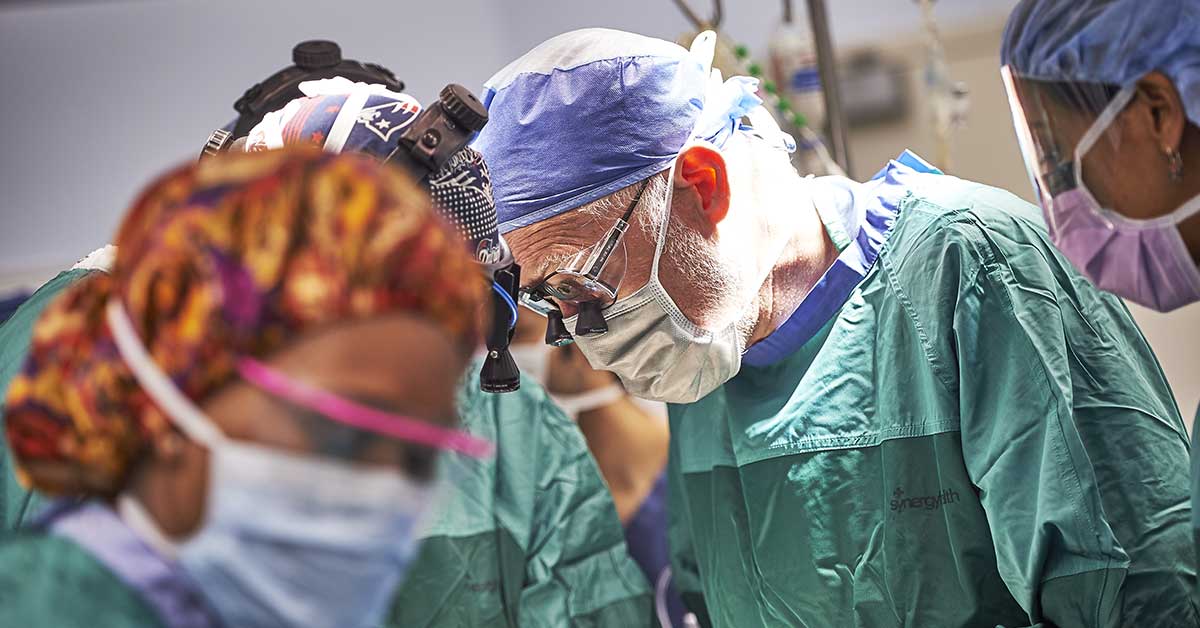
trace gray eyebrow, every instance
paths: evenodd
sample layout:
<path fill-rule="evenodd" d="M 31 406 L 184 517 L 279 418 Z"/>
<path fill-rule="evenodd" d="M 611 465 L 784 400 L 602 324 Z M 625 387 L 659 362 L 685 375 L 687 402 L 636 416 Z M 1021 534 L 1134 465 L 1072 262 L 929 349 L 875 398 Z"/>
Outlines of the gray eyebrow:
<path fill-rule="evenodd" d="M 537 272 L 522 272 L 529 277 L 537 277 L 534 281 L 527 280 L 523 277 L 521 289 L 528 289 L 542 282 L 565 262 L 579 253 L 583 248 L 570 250 L 570 252 L 554 253 L 547 255 L 535 266 L 527 267 L 526 271 L 536 269 Z M 602 229 L 596 237 L 596 242 L 587 246 L 593 246 L 600 243 L 607 233 L 612 224 L 606 227 L 605 223 L 615 223 L 615 219 L 608 216 L 605 211 L 590 204 L 575 210 L 587 218 L 575 228 L 579 230 Z M 549 250 L 566 249 L 569 245 L 557 245 L 553 244 L 548 246 Z M 607 196 L 594 203 L 611 203 Z"/>
<path fill-rule="evenodd" d="M 566 261 L 578 254 L 578 251 L 571 253 L 566 253 L 552 254 L 545 256 L 537 266 L 537 272 L 532 274 L 531 277 L 536 277 L 536 280 L 524 282 L 521 288 L 526 289 L 532 288 L 543 281 Z"/>

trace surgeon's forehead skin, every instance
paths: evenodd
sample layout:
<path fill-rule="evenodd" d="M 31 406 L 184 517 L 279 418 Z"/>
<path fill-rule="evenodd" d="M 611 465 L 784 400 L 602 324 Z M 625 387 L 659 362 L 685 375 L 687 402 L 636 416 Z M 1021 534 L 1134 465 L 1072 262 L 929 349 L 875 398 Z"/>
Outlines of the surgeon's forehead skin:
<path fill-rule="evenodd" d="M 539 283 L 582 250 L 597 244 L 612 225 L 605 225 L 595 216 L 583 210 L 576 209 L 535 224 L 520 228 L 509 233 L 505 237 L 517 262 L 522 268 L 522 288 L 531 288 Z"/>

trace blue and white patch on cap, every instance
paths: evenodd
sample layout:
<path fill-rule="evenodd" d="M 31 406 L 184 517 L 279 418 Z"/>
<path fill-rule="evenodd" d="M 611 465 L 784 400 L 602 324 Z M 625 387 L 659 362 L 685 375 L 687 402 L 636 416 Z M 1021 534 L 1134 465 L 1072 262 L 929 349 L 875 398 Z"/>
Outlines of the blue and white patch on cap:
<path fill-rule="evenodd" d="M 390 91 L 381 85 L 358 83 L 338 77 L 301 83 L 300 88 L 307 95 L 293 100 L 282 109 L 268 114 L 249 134 L 245 147 L 247 151 L 269 150 L 298 143 L 315 144 L 330 152 L 352 151 L 366 153 L 382 159 L 389 157 L 398 145 L 403 130 L 413 122 L 422 109 L 420 103 L 409 95 Z M 484 267 L 494 269 L 511 263 L 511 254 L 498 230 L 491 177 L 483 157 L 475 150 L 466 147 L 453 155 L 443 168 L 428 178 L 429 192 L 438 213 L 456 228 L 472 254 Z"/>
<path fill-rule="evenodd" d="M 668 169 L 685 143 L 698 137 L 719 146 L 739 127 L 742 116 L 761 104 L 755 79 L 739 76 L 725 82 L 711 67 L 716 36 L 709 31 L 700 35 L 690 50 L 670 42 L 609 29 L 583 29 L 550 39 L 501 70 L 486 83 L 482 99 L 489 111 L 489 121 L 472 145 L 481 152 L 491 168 L 501 234 L 559 215 Z"/>
<path fill-rule="evenodd" d="M 391 91 L 381 85 L 352 82 L 342 77 L 300 83 L 300 89 L 306 95 L 290 102 L 281 110 L 267 114 L 249 133 L 245 147 L 247 152 L 275 149 L 299 143 L 315 144 L 327 151 L 337 153 L 347 150 L 366 153 L 383 158 L 391 154 L 398 144 L 402 130 L 412 123 L 421 109 L 420 103 L 409 95 Z"/>

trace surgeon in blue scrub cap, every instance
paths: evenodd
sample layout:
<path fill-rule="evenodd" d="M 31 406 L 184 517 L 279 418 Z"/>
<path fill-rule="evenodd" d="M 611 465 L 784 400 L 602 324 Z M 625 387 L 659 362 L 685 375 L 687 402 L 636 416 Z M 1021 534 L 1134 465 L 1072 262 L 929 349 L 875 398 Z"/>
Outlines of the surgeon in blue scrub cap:
<path fill-rule="evenodd" d="M 1020 3 L 1010 17 L 1002 45 L 1003 73 L 1024 155 L 1057 246 L 1098 286 L 1150 308 L 1165 312 L 1200 301 L 1200 4 L 1195 0 L 1147 3 L 1129 0 Z M 1200 502 L 1200 460 L 1193 461 L 1193 505 Z M 1200 512 L 1193 508 L 1194 536 L 1200 549 Z"/>
<path fill-rule="evenodd" d="M 615 372 L 634 395 L 671 402 L 670 475 L 672 570 L 688 606 L 708 626 L 1195 626 L 1185 429 L 1157 362 L 1118 298 L 1095 289 L 1053 245 L 1038 209 L 1005 191 L 947 176 L 907 151 L 865 183 L 837 177 L 805 178 L 789 164 L 791 143 L 760 105 L 754 80 L 712 72 L 713 35 L 705 33 L 689 48 L 620 31 L 588 28 L 545 41 L 495 75 L 484 90 L 491 120 L 475 144 L 491 167 L 501 229 L 523 269 L 523 303 L 548 317 L 550 343 L 575 342 L 594 367 Z"/>
<path fill-rule="evenodd" d="M 1193 0 L 1151 3 L 1130 1 L 1024 2 L 1017 6 L 1006 28 L 1002 52 L 1003 72 L 1021 145 L 1056 244 L 1097 286 L 1159 311 L 1169 311 L 1200 300 L 1200 87 L 1200 2 Z"/>

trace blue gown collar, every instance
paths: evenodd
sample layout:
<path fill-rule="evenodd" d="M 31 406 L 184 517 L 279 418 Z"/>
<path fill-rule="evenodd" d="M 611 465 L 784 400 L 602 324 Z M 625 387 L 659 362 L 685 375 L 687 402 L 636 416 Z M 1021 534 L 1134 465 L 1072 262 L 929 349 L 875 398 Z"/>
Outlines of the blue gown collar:
<path fill-rule="evenodd" d="M 868 183 L 860 183 L 841 177 L 824 177 L 815 179 L 812 186 L 815 204 L 828 233 L 841 253 L 797 308 L 782 325 L 768 336 L 750 347 L 743 356 L 743 364 L 753 367 L 765 367 L 783 361 L 815 336 L 843 306 L 853 291 L 869 273 L 890 233 L 899 212 L 900 201 L 908 194 L 908 186 L 901 181 L 902 175 L 914 173 L 943 174 L 913 152 L 907 150 L 881 170 Z"/>
<path fill-rule="evenodd" d="M 95 501 L 76 503 L 56 502 L 36 526 L 51 534 L 68 538 L 83 548 L 138 594 L 155 612 L 167 628 L 220 628 L 222 624 L 208 605 L 202 594 L 177 562 L 163 558 L 138 537 L 109 506 Z"/>

